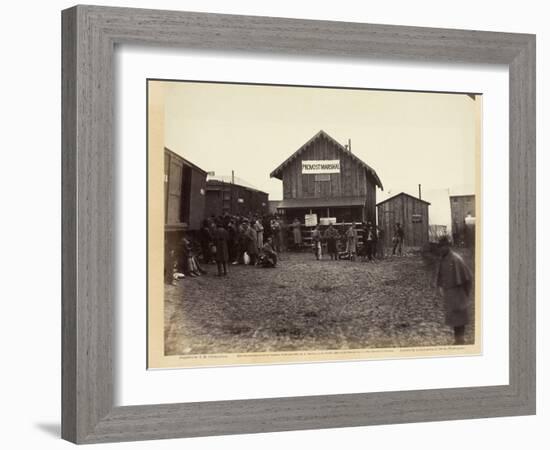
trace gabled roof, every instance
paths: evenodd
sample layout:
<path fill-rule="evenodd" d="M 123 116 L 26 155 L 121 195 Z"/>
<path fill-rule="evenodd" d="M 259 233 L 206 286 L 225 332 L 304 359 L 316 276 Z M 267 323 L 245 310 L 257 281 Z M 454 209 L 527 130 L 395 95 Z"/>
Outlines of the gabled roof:
<path fill-rule="evenodd" d="M 164 150 L 170 153 L 181 160 L 188 166 L 202 173 L 203 175 L 207 175 L 207 171 L 201 168 L 184 158 L 182 156 L 177 153 L 166 147 L 164 147 Z"/>
<path fill-rule="evenodd" d="M 406 196 L 418 201 L 431 205 L 431 203 L 413 196 L 404 192 L 400 192 L 402 193 L 397 194 L 382 201 L 376 204 L 378 205 L 375 206 L 378 206 L 387 202 L 395 199 L 400 196 Z"/>
<path fill-rule="evenodd" d="M 247 189 L 262 193 L 267 194 L 266 192 L 260 190 L 245 180 L 236 176 L 234 177 L 230 175 L 207 175 L 207 183 L 214 183 L 233 184 L 237 186 L 243 187 Z"/>
<path fill-rule="evenodd" d="M 369 166 L 359 158 L 348 150 L 341 144 L 323 130 L 321 130 L 311 138 L 274 170 L 270 173 L 270 178 L 275 178 L 282 179 L 282 173 L 283 169 L 303 152 L 310 144 L 323 137 L 330 141 L 332 143 L 340 150 L 350 157 L 356 162 L 365 168 L 366 171 L 374 178 L 376 185 L 383 190 L 382 184 L 374 169 Z"/>

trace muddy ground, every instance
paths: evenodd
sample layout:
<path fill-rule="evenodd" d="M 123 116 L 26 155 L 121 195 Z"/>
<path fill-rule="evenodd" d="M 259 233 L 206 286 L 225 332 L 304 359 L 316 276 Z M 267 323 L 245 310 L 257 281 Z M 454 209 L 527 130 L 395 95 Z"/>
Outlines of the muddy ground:
<path fill-rule="evenodd" d="M 418 253 L 385 259 L 376 263 L 326 260 L 316 261 L 311 253 L 284 253 L 279 265 L 274 270 L 241 265 L 231 266 L 228 277 L 217 277 L 215 265 L 205 266 L 209 274 L 199 277 L 182 279 L 175 286 L 165 285 L 165 355 L 344 349 L 447 345 L 454 343 L 451 329 L 445 325 L 442 300 L 431 286 L 432 270 Z M 473 325 L 466 328 L 466 344 L 473 344 Z"/>

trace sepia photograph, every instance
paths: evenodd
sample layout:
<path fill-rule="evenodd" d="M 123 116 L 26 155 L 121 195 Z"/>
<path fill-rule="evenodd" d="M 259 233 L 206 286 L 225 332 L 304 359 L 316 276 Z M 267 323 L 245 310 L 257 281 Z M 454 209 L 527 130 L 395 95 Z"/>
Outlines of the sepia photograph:
<path fill-rule="evenodd" d="M 185 367 L 314 362 L 481 354 L 482 307 L 480 269 L 481 177 L 481 126 L 482 94 L 471 93 L 430 92 L 353 88 L 149 79 L 147 83 L 148 365 L 148 369 Z"/>

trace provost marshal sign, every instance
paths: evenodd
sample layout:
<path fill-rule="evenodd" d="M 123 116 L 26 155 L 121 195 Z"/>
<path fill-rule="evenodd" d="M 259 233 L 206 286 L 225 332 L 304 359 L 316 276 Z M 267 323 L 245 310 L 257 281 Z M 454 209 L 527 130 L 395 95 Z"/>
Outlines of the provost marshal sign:
<path fill-rule="evenodd" d="M 321 174 L 340 173 L 340 160 L 312 160 L 308 161 L 302 161 L 302 174 Z"/>

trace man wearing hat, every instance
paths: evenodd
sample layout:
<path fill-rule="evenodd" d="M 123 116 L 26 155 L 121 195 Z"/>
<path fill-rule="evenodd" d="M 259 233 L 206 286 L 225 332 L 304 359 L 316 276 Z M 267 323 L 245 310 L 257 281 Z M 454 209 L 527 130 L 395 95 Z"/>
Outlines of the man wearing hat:
<path fill-rule="evenodd" d="M 251 226 L 249 221 L 246 220 L 243 222 L 245 231 L 244 233 L 246 245 L 246 251 L 250 258 L 250 265 L 255 265 L 257 260 L 258 252 L 257 238 L 257 234 L 253 227 Z"/>

